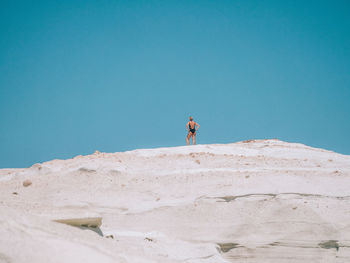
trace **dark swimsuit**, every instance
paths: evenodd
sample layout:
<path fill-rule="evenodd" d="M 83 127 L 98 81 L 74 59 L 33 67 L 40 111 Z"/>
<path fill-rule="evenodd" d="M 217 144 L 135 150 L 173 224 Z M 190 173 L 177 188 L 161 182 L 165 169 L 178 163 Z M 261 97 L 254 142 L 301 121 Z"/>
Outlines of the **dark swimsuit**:
<path fill-rule="evenodd" d="M 193 134 L 197 131 L 196 130 L 194 127 L 192 130 L 190 123 L 189 125 L 189 129 L 192 134 Z M 195 128 L 195 125 L 194 126 Z"/>

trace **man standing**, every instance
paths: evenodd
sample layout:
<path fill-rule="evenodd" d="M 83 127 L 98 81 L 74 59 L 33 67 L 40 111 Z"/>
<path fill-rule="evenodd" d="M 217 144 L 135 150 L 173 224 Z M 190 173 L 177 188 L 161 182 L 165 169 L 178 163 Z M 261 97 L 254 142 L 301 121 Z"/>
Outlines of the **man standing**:
<path fill-rule="evenodd" d="M 200 126 L 198 123 L 194 122 L 192 116 L 191 118 L 190 116 L 189 121 L 186 126 L 187 130 L 188 130 L 188 134 L 186 139 L 187 143 L 187 145 L 189 145 L 189 141 L 192 136 L 193 145 L 195 145 L 196 144 L 195 139 L 196 134 L 196 130 L 198 130 Z M 196 127 L 197 125 L 197 129 Z"/>

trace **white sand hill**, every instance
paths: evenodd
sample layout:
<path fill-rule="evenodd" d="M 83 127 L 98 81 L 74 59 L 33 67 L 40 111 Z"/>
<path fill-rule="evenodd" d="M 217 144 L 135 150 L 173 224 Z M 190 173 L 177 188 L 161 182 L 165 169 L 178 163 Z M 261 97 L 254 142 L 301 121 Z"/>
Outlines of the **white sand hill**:
<path fill-rule="evenodd" d="M 26 169 L 0 169 L 0 262 L 37 263 L 66 262 L 159 262 L 163 263 L 178 262 L 195 263 L 248 262 L 270 263 L 297 262 L 350 262 L 350 157 L 325 150 L 312 148 L 301 144 L 288 143 L 276 140 L 255 140 L 224 145 L 204 145 L 138 150 L 121 153 L 97 153 L 66 160 L 55 160 L 35 165 Z M 29 180 L 33 184 L 23 187 L 24 180 Z"/>

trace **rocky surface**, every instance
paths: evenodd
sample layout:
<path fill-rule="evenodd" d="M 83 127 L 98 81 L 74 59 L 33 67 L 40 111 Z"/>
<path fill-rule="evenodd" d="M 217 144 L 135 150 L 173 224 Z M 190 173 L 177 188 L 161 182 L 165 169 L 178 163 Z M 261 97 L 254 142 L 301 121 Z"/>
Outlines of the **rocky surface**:
<path fill-rule="evenodd" d="M 35 165 L 26 169 L 0 169 L 0 262 L 187 262 L 191 263 L 250 262 L 309 262 L 350 262 L 350 157 L 325 150 L 313 148 L 300 144 L 288 143 L 276 140 L 252 140 L 225 145 L 206 145 L 138 150 L 121 153 L 104 153 L 96 151 L 93 155 L 80 156 L 67 160 L 57 160 Z M 23 187 L 25 181 L 31 182 L 30 187 Z"/>

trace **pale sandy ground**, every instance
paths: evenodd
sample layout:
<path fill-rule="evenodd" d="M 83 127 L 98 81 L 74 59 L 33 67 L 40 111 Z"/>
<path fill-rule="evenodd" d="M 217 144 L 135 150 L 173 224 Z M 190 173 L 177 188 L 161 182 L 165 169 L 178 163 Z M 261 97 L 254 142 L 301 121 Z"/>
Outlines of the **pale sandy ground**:
<path fill-rule="evenodd" d="M 350 262 L 350 157 L 325 150 L 312 148 L 301 144 L 288 143 L 276 140 L 258 140 L 224 145 L 203 145 L 130 151 L 122 153 L 97 153 L 86 156 L 78 156 L 69 160 L 57 160 L 35 165 L 26 169 L 0 169 L 0 262 L 36 263 L 65 262 L 162 262 L 214 263 L 233 262 L 279 263 L 290 262 Z M 79 223 L 88 218 L 93 221 L 102 218 L 101 232 L 81 229 L 53 221 L 59 219 L 74 219 Z M 25 187 L 21 184 L 28 179 L 33 184 Z"/>

